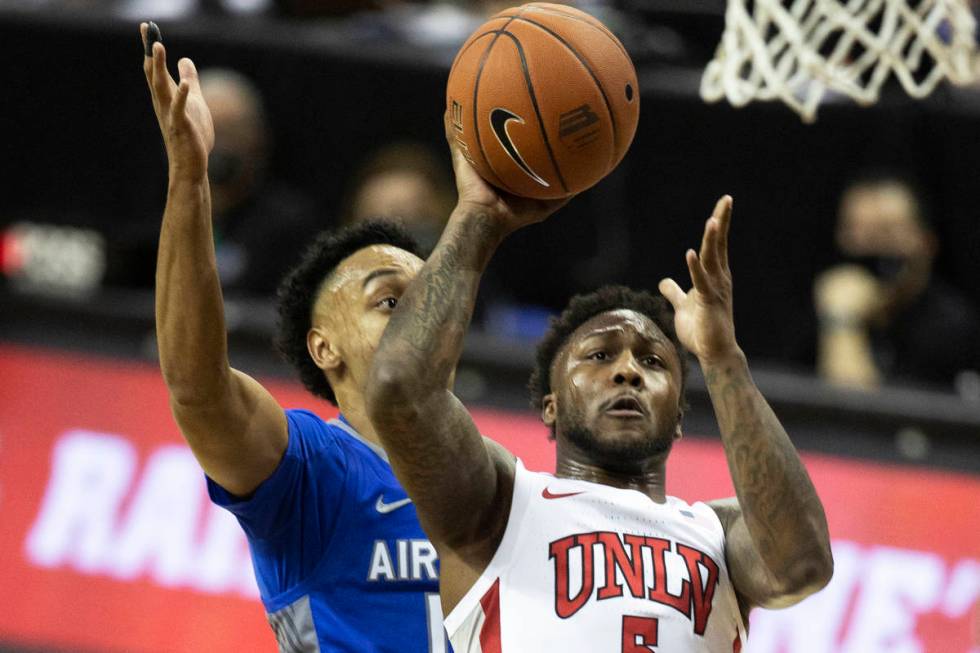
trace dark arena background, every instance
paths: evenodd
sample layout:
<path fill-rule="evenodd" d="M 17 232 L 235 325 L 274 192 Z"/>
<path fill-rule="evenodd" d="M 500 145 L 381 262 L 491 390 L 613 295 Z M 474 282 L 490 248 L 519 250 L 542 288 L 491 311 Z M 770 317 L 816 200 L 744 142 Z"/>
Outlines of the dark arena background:
<path fill-rule="evenodd" d="M 253 148 L 230 146 L 212 161 L 212 184 L 226 184 L 232 206 L 216 228 L 233 365 L 261 379 L 284 404 L 332 416 L 337 409 L 306 394 L 273 349 L 275 280 L 317 231 L 387 210 L 377 193 L 379 180 L 404 190 L 391 201 L 430 247 L 455 199 L 442 121 L 448 66 L 469 32 L 508 3 L 308 0 L 0 0 L 0 625 L 0 651 L 73 652 L 272 651 L 276 645 L 262 611 L 243 534 L 232 517 L 207 501 L 203 476 L 173 422 L 156 360 L 152 288 L 155 244 L 167 188 L 167 163 L 141 68 L 140 19 L 159 23 L 173 71 L 180 55 L 249 89 L 245 96 L 259 108 L 242 120 L 260 136 Z M 536 341 L 570 296 L 612 282 L 653 289 L 667 275 L 688 286 L 683 251 L 696 246 L 714 201 L 725 192 L 735 197 L 731 246 L 737 334 L 761 389 L 800 450 L 827 510 L 837 567 L 829 587 L 788 611 L 754 611 L 748 649 L 753 653 L 975 653 L 980 650 L 980 120 L 980 86 L 941 84 L 926 99 L 912 99 L 893 79 L 872 107 L 829 93 L 811 125 L 780 102 L 704 103 L 699 80 L 724 30 L 724 0 L 611 0 L 576 5 L 602 18 L 629 50 L 637 69 L 642 106 L 636 139 L 620 167 L 554 217 L 509 238 L 490 265 L 456 382 L 456 393 L 472 408 L 482 432 L 504 443 L 532 469 L 554 471 L 554 447 L 528 403 L 526 387 Z M 846 256 L 837 227 L 848 191 L 886 183 L 916 198 L 906 207 L 935 244 L 926 284 L 938 303 L 914 300 L 887 325 L 868 326 L 876 374 L 848 381 L 824 363 L 821 339 L 843 322 L 814 299 L 827 270 L 864 257 Z M 668 491 L 691 502 L 733 493 L 710 402 L 695 364 L 684 431 L 668 465 Z M 870 271 L 889 281 L 880 254 Z"/>

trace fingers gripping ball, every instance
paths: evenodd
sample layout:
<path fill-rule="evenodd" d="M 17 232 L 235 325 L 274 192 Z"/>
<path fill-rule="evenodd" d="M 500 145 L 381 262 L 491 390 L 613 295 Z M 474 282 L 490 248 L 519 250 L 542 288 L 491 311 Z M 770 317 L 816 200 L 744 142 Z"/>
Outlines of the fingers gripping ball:
<path fill-rule="evenodd" d="M 621 161 L 634 137 L 639 113 L 639 95 L 634 65 L 619 40 L 597 19 L 572 7 L 546 3 L 531 3 L 498 13 L 472 34 L 455 57 L 447 88 L 447 108 L 453 136 L 460 148 L 484 179 L 513 194 L 539 199 L 558 199 L 583 191 L 600 181 Z"/>

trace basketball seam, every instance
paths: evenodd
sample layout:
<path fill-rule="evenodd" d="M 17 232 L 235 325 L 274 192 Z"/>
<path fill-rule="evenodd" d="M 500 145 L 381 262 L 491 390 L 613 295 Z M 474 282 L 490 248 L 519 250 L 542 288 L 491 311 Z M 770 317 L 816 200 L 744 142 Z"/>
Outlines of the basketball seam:
<path fill-rule="evenodd" d="M 608 112 L 613 133 L 614 146 L 610 157 L 611 161 L 615 161 L 617 134 L 618 132 L 615 117 L 612 110 L 611 104 L 605 91 L 602 84 L 593 71 L 591 67 L 575 49 L 558 34 L 547 27 L 530 19 L 524 18 L 518 18 L 516 19 L 534 25 L 550 34 L 570 51 L 589 74 L 593 80 L 602 97 Z"/>
<path fill-rule="evenodd" d="M 495 34 L 494 38 L 487 47 L 481 58 L 473 88 L 473 118 L 476 138 L 478 147 L 488 169 L 504 188 L 513 193 L 514 189 L 507 184 L 495 169 L 482 144 L 482 140 L 480 134 L 480 122 L 478 118 L 478 92 L 480 81 L 485 64 L 495 43 L 504 32 L 503 29 L 513 21 L 513 16 L 499 30 L 495 30 L 491 32 L 485 32 Z"/>
<path fill-rule="evenodd" d="M 597 25 L 576 15 L 552 9 L 535 6 L 529 7 L 533 11 L 537 11 L 551 15 L 567 18 L 580 22 L 593 28 L 601 33 L 614 43 L 614 45 L 628 57 L 628 53 L 625 48 L 616 36 L 604 26 Z"/>
<path fill-rule="evenodd" d="M 549 156 L 562 187 L 566 193 L 570 193 L 552 149 L 541 114 L 529 73 L 523 47 L 516 35 L 506 31 L 502 32 L 510 37 L 514 42 L 517 47 L 521 62 L 525 80 L 530 97 L 538 122 L 540 131 L 546 147 Z"/>
<path fill-rule="evenodd" d="M 469 39 L 471 41 L 458 52 L 451 66 L 449 73 L 449 77 L 451 78 L 456 67 L 465 52 L 469 50 L 472 46 L 476 44 L 479 39 L 484 36 L 497 33 L 498 31 L 494 30 L 472 35 Z"/>

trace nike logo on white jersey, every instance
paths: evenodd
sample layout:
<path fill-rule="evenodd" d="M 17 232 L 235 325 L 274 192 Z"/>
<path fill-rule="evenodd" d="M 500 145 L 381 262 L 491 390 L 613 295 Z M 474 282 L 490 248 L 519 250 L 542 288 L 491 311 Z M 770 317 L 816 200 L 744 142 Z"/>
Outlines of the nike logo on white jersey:
<path fill-rule="evenodd" d="M 542 492 L 542 497 L 549 500 L 558 499 L 566 497 L 574 496 L 584 493 L 581 491 L 575 492 L 557 493 L 553 493 L 546 487 Z"/>
<path fill-rule="evenodd" d="M 412 502 L 410 498 L 403 499 L 389 503 L 384 503 L 384 496 L 383 494 L 378 497 L 375 507 L 378 513 L 386 514 L 396 510 Z"/>

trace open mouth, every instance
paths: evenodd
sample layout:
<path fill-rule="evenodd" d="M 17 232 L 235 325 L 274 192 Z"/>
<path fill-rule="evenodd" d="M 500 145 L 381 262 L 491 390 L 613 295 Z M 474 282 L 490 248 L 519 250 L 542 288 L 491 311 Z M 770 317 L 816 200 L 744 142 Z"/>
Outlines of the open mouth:
<path fill-rule="evenodd" d="M 645 416 L 645 412 L 640 402 L 634 396 L 624 396 L 615 400 L 605 409 L 605 413 L 613 417 L 626 418 L 641 418 Z"/>

